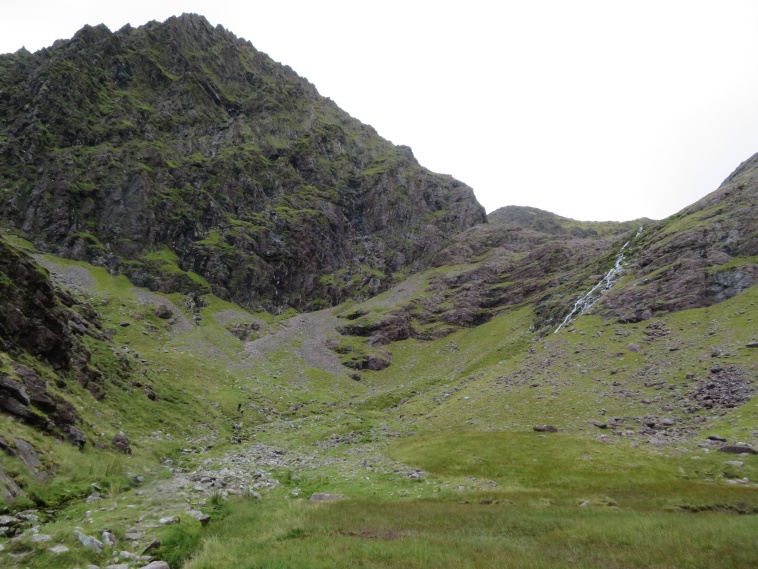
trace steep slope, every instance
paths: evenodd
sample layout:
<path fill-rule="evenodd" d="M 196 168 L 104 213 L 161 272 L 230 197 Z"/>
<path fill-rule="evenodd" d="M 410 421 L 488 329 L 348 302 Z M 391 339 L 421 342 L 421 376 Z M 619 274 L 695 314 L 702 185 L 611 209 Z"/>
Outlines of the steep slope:
<path fill-rule="evenodd" d="M 755 515 L 758 503 L 755 415 L 758 352 L 751 306 L 758 301 L 756 286 L 716 305 L 663 315 L 650 322 L 621 323 L 583 315 L 556 334 L 541 334 L 534 302 L 592 269 L 570 264 L 577 238 L 560 238 L 558 248 L 569 260 L 553 267 L 541 251 L 555 236 L 512 226 L 500 244 L 523 248 L 510 261 L 532 271 L 543 267 L 552 282 L 568 274 L 565 283 L 546 287 L 519 303 L 490 308 L 485 322 L 469 326 L 451 325 L 445 337 L 413 337 L 367 347 L 369 360 L 389 354 L 390 366 L 356 372 L 340 365 L 328 351 L 335 346 L 348 361 L 366 338 L 341 335 L 336 328 L 398 313 L 398 308 L 430 297 L 430 284 L 438 287 L 477 270 L 477 263 L 438 267 L 416 275 L 370 300 L 288 318 L 251 314 L 210 295 L 153 294 L 99 268 L 47 256 L 41 257 L 55 281 L 92 306 L 111 341 L 99 345 L 83 336 L 95 367 L 106 372 L 104 396 L 97 401 L 63 370 L 27 357 L 50 386 L 71 399 L 88 442 L 81 451 L 4 412 L 0 416 L 3 457 L 7 494 L 22 488 L 27 497 L 7 498 L 11 539 L 0 537 L 2 560 L 12 567 L 42 567 L 121 562 L 137 567 L 149 561 L 143 552 L 182 567 L 237 567 L 255 545 L 255 562 L 274 563 L 285 554 L 295 567 L 312 567 L 315 550 L 332 552 L 322 567 L 348 567 L 377 554 L 399 566 L 447 547 L 434 566 L 457 567 L 481 548 L 481 535 L 491 535 L 496 544 L 480 567 L 510 563 L 497 555 L 503 528 L 516 521 L 529 532 L 523 566 L 531 566 L 560 528 L 560 545 L 541 563 L 547 567 L 564 567 L 566 546 L 587 563 L 614 559 L 627 566 L 671 563 L 670 545 L 697 531 L 704 550 L 688 550 L 686 566 L 742 566 L 754 556 Z M 115 535 L 119 548 L 87 549 L 74 531 L 92 536 Z M 452 538 L 444 521 L 462 516 L 488 521 Z M 607 540 L 607 528 L 623 524 L 622 555 Z M 40 459 L 34 475 L 18 456 L 31 445 Z M 115 380 L 110 364 L 129 360 L 128 381 Z M 601 261 L 616 252 L 619 241 L 598 240 Z M 3 267 L 24 266 L 51 280 L 24 254 Z M 14 377 L 13 360 L 13 345 L 3 354 L 4 374 Z M 563 528 L 590 522 L 576 542 Z M 650 541 L 657 535 L 665 544 L 649 555 Z M 496 248 L 482 248 L 492 263 L 501 255 Z M 533 432 L 536 425 L 551 425 L 558 433 Z M 126 441 L 132 454 L 122 455 L 114 445 Z M 352 498 L 324 506 L 315 499 Z M 738 530 L 739 554 L 729 558 Z M 50 540 L 68 551 L 53 552 Z M 34 505 L 40 512 L 16 512 Z M 482 284 L 471 278 L 468 291 Z M 494 223 L 474 230 L 494 231 Z"/>
<path fill-rule="evenodd" d="M 613 257 L 621 246 L 620 239 L 628 239 L 631 231 L 637 231 L 647 220 L 624 222 L 585 222 L 568 219 L 534 208 L 508 206 L 490 214 L 486 225 L 476 226 L 454 237 L 451 244 L 435 256 L 433 264 L 435 268 L 404 283 L 402 295 L 396 292 L 385 301 L 371 300 L 358 307 L 344 308 L 340 313 L 346 321 L 339 329 L 347 336 L 367 337 L 370 346 L 378 346 L 412 337 L 427 340 L 443 337 L 460 328 L 479 325 L 504 312 L 527 306 L 535 306 L 534 327 L 543 334 L 557 324 L 570 309 L 567 298 L 573 298 L 585 287 L 591 288 L 613 264 Z M 353 342 L 346 341 L 334 348 L 346 353 L 345 361 L 356 367 L 383 365 L 391 360 L 379 357 L 376 350 L 366 352 Z"/>
<path fill-rule="evenodd" d="M 643 320 L 684 309 L 708 306 L 730 299 L 758 282 L 758 171 L 758 153 L 738 167 L 723 183 L 720 188 L 672 217 L 652 225 L 635 241 L 627 259 L 626 276 L 614 290 L 598 305 L 597 312 L 606 317 L 617 318 L 624 322 Z"/>
<path fill-rule="evenodd" d="M 115 367 L 96 357 L 94 361 L 85 344 L 104 346 L 110 342 L 95 311 L 90 305 L 76 299 L 69 293 L 53 286 L 48 273 L 28 255 L 0 238 L 0 409 L 21 422 L 30 424 L 52 435 L 65 434 L 73 444 L 83 447 L 87 439 L 79 424 L 78 409 L 68 400 L 83 387 L 96 400 L 103 398 L 108 384 L 120 384 L 130 368 L 127 361 Z M 45 381 L 51 369 L 57 371 L 54 382 Z"/>
<path fill-rule="evenodd" d="M 373 294 L 390 286 L 397 273 L 422 269 L 451 235 L 486 220 L 469 187 L 449 177 L 432 173 L 418 165 L 409 148 L 394 146 L 318 94 L 314 86 L 220 27 L 214 28 L 201 16 L 186 15 L 113 33 L 103 26 L 85 27 L 73 38 L 33 54 L 24 51 L 0 57 L 0 113 L 6 118 L 0 126 L 0 219 L 45 250 L 74 259 L 87 260 L 156 290 L 210 292 L 249 306 L 312 308 Z"/>

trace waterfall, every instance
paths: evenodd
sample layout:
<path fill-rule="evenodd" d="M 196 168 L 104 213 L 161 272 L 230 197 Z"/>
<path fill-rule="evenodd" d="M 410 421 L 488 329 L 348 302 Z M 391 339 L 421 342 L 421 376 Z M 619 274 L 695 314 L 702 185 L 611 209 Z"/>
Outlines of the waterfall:
<path fill-rule="evenodd" d="M 575 318 L 584 314 L 593 307 L 600 298 L 615 284 L 623 269 L 624 253 L 629 244 L 642 233 L 644 227 L 640 227 L 635 236 L 623 245 L 616 257 L 614 265 L 602 279 L 586 294 L 578 299 L 570 312 L 554 332 L 555 333 L 568 324 Z"/>

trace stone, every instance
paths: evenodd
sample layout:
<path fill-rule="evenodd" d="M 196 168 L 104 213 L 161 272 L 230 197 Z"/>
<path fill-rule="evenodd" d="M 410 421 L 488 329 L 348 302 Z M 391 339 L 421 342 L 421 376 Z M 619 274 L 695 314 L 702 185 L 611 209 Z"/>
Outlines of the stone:
<path fill-rule="evenodd" d="M 55 546 L 47 549 L 51 552 L 54 554 L 59 554 L 68 552 L 70 550 L 64 545 L 57 545 Z"/>
<path fill-rule="evenodd" d="M 208 524 L 211 518 L 211 516 L 202 512 L 198 510 L 188 510 L 187 514 L 195 518 L 204 526 Z"/>
<path fill-rule="evenodd" d="M 118 544 L 118 540 L 114 534 L 107 530 L 102 532 L 101 537 L 104 544 L 109 547 L 114 547 Z"/>
<path fill-rule="evenodd" d="M 84 448 L 86 441 L 86 436 L 84 432 L 80 429 L 74 426 L 69 426 L 67 429 L 67 434 L 68 438 L 72 445 L 76 446 L 80 449 Z"/>
<path fill-rule="evenodd" d="M 106 566 L 105 569 L 130 569 L 130 567 L 128 563 L 121 563 L 119 564 L 111 564 Z"/>
<path fill-rule="evenodd" d="M 310 501 L 318 502 L 327 501 L 334 501 L 346 498 L 344 497 L 346 496 L 339 494 L 319 493 L 315 493 L 311 496 Z"/>
<path fill-rule="evenodd" d="M 39 459 L 36 449 L 28 442 L 22 439 L 16 439 L 15 443 L 19 458 L 33 474 L 37 475 L 40 471 L 41 467 L 41 462 Z"/>
<path fill-rule="evenodd" d="M 100 494 L 98 492 L 94 492 L 88 496 L 85 501 L 87 503 L 91 503 L 102 499 Z"/>
<path fill-rule="evenodd" d="M 26 510 L 21 512 L 16 513 L 16 517 L 22 520 L 33 522 L 39 522 L 40 520 L 38 514 L 38 510 Z"/>
<path fill-rule="evenodd" d="M 0 515 L 0 526 L 7 527 L 17 527 L 23 524 L 23 521 L 15 517 L 11 516 L 4 515 Z"/>
<path fill-rule="evenodd" d="M 164 304 L 160 304 L 155 308 L 154 313 L 156 317 L 163 319 L 168 319 L 172 318 L 173 314 L 172 310 L 168 306 Z"/>
<path fill-rule="evenodd" d="M 93 550 L 97 553 L 102 553 L 103 547 L 103 543 L 96 539 L 83 533 L 78 530 L 74 530 L 74 534 L 78 539 L 83 546 Z"/>
<path fill-rule="evenodd" d="M 750 342 L 746 344 L 747 349 L 748 348 L 758 348 L 758 342 Z"/>
<path fill-rule="evenodd" d="M 48 542 L 53 541 L 53 540 L 51 536 L 47 534 L 36 534 L 31 537 L 30 541 L 33 543 L 44 543 Z"/>
<path fill-rule="evenodd" d="M 4 392 L 11 397 L 23 405 L 27 407 L 30 403 L 30 399 L 23 385 L 4 374 L 0 374 L 0 393 Z"/>
<path fill-rule="evenodd" d="M 0 409 L 12 415 L 23 418 L 29 417 L 31 412 L 28 407 L 7 393 L 5 392 L 0 392 Z"/>
<path fill-rule="evenodd" d="M 23 491 L 11 477 L 5 474 L 1 464 L 0 465 L 0 499 L 7 504 L 11 504 L 15 503 L 16 499 L 23 495 Z"/>
<path fill-rule="evenodd" d="M 711 435 L 710 434 L 707 438 L 708 440 L 722 442 L 726 442 L 727 439 L 719 435 L 715 434 Z"/>
<path fill-rule="evenodd" d="M 142 567 L 139 569 L 170 569 L 170 567 L 167 562 L 161 561 L 153 561 L 149 563 L 149 564 Z"/>
<path fill-rule="evenodd" d="M 746 464 L 744 462 L 740 461 L 726 461 L 724 464 L 735 467 L 742 467 Z"/>
<path fill-rule="evenodd" d="M 114 446 L 121 452 L 125 454 L 131 454 L 130 442 L 128 438 L 124 435 L 119 434 L 119 435 L 114 436 L 113 441 Z"/>
<path fill-rule="evenodd" d="M 592 424 L 596 427 L 602 429 L 606 429 L 607 427 L 607 423 L 600 421 L 594 420 L 596 421 L 592 421 Z"/>
<path fill-rule="evenodd" d="M 134 530 L 136 531 L 129 531 L 125 532 L 124 537 L 125 540 L 130 541 L 138 541 L 144 538 L 145 537 L 145 533 L 138 531 Z"/>
<path fill-rule="evenodd" d="M 157 539 L 153 539 L 142 551 L 142 555 L 143 555 L 151 551 L 158 549 L 161 545 L 161 541 Z"/>
<path fill-rule="evenodd" d="M 721 452 L 733 454 L 758 454 L 758 451 L 749 446 L 735 445 L 726 445 L 718 449 L 718 452 Z"/>
<path fill-rule="evenodd" d="M 180 518 L 177 516 L 167 516 L 169 517 L 164 517 L 159 519 L 159 523 L 162 525 L 169 525 L 176 524 L 180 523 Z"/>
<path fill-rule="evenodd" d="M 548 425 L 537 425 L 533 427 L 533 430 L 537 432 L 558 432 L 558 429 L 556 427 Z"/>

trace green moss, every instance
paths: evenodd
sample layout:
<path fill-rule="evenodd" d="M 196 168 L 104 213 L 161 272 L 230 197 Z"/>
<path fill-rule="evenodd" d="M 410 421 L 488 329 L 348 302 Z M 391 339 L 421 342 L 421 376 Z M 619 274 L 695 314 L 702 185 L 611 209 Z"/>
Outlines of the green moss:
<path fill-rule="evenodd" d="M 144 261 L 163 261 L 167 263 L 175 264 L 179 260 L 177 255 L 167 247 L 164 247 L 159 250 L 154 251 L 146 254 L 141 257 Z"/>

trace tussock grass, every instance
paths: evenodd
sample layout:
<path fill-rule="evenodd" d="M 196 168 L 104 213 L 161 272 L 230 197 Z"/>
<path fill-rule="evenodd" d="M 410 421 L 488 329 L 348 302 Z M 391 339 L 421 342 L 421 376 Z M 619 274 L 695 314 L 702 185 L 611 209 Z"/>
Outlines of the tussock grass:
<path fill-rule="evenodd" d="M 693 515 L 662 512 L 634 514 L 610 509 L 599 510 L 560 507 L 534 508 L 519 505 L 423 501 L 384 504 L 364 501 L 347 501 L 328 505 L 299 502 L 272 505 L 244 504 L 232 508 L 232 512 L 193 560 L 186 564 L 185 569 L 262 568 L 419 568 L 423 567 L 452 568 L 673 567 L 753 567 L 757 548 L 751 537 L 758 528 L 758 519 L 714 514 Z"/>

